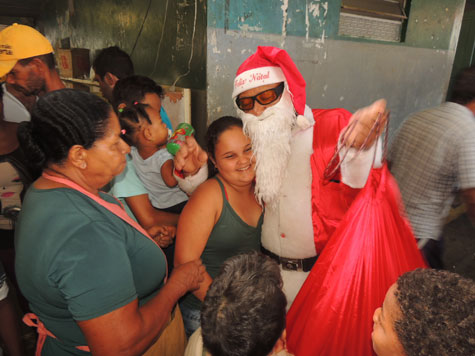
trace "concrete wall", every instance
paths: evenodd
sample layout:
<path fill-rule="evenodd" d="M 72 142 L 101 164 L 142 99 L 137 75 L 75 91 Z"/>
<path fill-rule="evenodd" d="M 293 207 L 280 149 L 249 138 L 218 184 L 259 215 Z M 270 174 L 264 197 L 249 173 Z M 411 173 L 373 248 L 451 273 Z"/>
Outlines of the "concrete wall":
<path fill-rule="evenodd" d="M 409 113 L 438 104 L 444 100 L 449 80 L 465 2 L 464 0 L 413 0 L 404 44 L 342 38 L 337 35 L 340 1 L 296 0 L 262 0 L 258 2 L 249 0 L 208 0 L 208 36 L 207 65 L 208 97 L 208 120 L 212 121 L 222 115 L 234 113 L 231 97 L 233 79 L 237 68 L 243 60 L 253 53 L 258 45 L 271 45 L 286 49 L 292 56 L 307 82 L 307 104 L 314 108 L 343 107 L 352 111 L 382 97 L 388 100 L 391 111 L 391 129 L 396 128 Z"/>

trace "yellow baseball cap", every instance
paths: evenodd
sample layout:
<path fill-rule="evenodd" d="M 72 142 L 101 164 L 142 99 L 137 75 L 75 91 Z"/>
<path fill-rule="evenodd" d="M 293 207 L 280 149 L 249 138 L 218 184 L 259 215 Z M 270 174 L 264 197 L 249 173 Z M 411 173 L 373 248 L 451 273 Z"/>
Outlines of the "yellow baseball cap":
<path fill-rule="evenodd" d="M 32 27 L 15 23 L 0 32 L 0 77 L 2 77 L 10 72 L 17 62 L 18 60 L 46 54 L 53 52 L 53 48 L 48 40 L 42 34 Z"/>

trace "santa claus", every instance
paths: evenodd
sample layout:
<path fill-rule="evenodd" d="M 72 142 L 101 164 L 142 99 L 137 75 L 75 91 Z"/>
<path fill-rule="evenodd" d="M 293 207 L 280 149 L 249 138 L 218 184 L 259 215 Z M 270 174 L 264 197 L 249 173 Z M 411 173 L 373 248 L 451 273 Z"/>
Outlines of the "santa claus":
<path fill-rule="evenodd" d="M 359 110 L 353 115 L 344 109 L 312 110 L 306 105 L 305 81 L 294 63 L 286 51 L 275 47 L 258 47 L 256 52 L 247 59 L 239 68 L 235 79 L 232 97 L 239 117 L 243 120 L 245 133 L 251 138 L 253 150 L 256 160 L 256 197 L 266 207 L 262 232 L 262 251 L 277 261 L 281 268 L 289 308 L 297 293 L 325 245 L 359 188 L 364 186 L 372 166 L 377 166 L 381 163 L 378 138 L 385 123 L 385 100 L 380 100 L 365 108 Z M 207 177 L 206 164 L 206 154 L 191 137 L 175 156 L 175 168 L 188 177 L 183 180 L 179 179 L 179 184 L 185 191 L 190 192 Z M 339 161 L 331 160 L 338 150 L 341 164 L 328 175 L 323 174 L 325 167 Z"/>

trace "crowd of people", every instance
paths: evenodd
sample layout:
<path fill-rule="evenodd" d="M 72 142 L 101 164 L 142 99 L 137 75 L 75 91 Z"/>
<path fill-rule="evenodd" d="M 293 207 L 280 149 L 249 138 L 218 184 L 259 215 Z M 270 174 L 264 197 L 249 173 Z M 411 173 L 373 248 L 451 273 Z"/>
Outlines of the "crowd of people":
<path fill-rule="evenodd" d="M 11 286 L 28 301 L 23 322 L 38 329 L 37 355 L 264 355 L 397 355 L 475 355 L 475 282 L 441 269 L 441 227 L 457 190 L 462 193 L 470 218 L 475 213 L 475 66 L 462 72 L 456 81 L 452 101 L 413 116 L 403 123 L 389 151 L 390 167 L 400 187 L 408 218 L 395 191 L 393 208 L 384 213 L 397 217 L 406 230 L 393 227 L 393 234 L 360 236 L 349 223 L 353 214 L 364 214 L 354 208 L 364 192 L 368 204 L 388 197 L 372 194 L 373 190 L 394 189 L 385 156 L 386 100 L 378 100 L 353 114 L 343 109 L 310 109 L 306 100 L 305 81 L 287 51 L 274 47 L 259 47 L 237 70 L 232 96 L 238 117 L 224 116 L 213 121 L 207 130 L 204 150 L 193 137 L 188 137 L 174 157 L 165 149 L 172 126 L 161 103 L 165 91 L 150 78 L 134 74 L 133 64 L 127 53 L 115 46 L 99 51 L 92 65 L 103 97 L 64 87 L 54 64 L 53 47 L 43 35 L 31 27 L 15 24 L 0 32 L 0 59 L 0 77 L 5 76 L 0 92 L 0 182 L 12 194 L 2 194 L 1 234 L 14 244 L 15 268 L 6 268 L 10 281 L 0 267 L 0 337 L 9 355 L 23 355 L 17 311 L 10 292 Z M 340 323 L 324 325 L 329 331 L 325 339 L 303 323 L 322 305 L 311 296 L 318 288 L 334 298 L 319 323 L 340 314 Z M 348 272 L 330 267 L 329 262 L 348 265 L 364 254 L 365 262 Z M 344 334 L 342 325 L 357 314 L 364 327 Z M 369 243 L 337 245 L 333 242 L 343 234 Z M 380 258 L 380 241 L 392 241 L 391 258 Z M 352 313 L 360 304 L 355 295 L 371 300 L 362 313 Z M 337 300 L 330 293 L 342 286 Z"/>

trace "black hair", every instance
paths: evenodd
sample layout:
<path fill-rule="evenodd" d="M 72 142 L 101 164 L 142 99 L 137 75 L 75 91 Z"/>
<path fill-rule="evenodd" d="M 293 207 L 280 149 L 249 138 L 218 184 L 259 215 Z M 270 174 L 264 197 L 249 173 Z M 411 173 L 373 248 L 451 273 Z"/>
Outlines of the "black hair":
<path fill-rule="evenodd" d="M 0 82 L 0 102 L 1 100 L 3 104 L 3 87 Z"/>
<path fill-rule="evenodd" d="M 418 269 L 404 274 L 397 280 L 397 288 L 395 293 L 401 312 L 401 318 L 394 323 L 395 330 L 407 356 L 458 356 L 475 355 L 475 282 L 448 271 L 428 269 Z"/>
<path fill-rule="evenodd" d="M 96 74 L 100 76 L 101 79 L 104 79 L 105 74 L 108 72 L 115 75 L 117 78 L 121 79 L 134 74 L 134 67 L 132 61 L 130 57 L 127 53 L 116 46 L 113 46 L 102 49 L 95 58 L 93 62 L 93 68 Z"/>
<path fill-rule="evenodd" d="M 242 120 L 238 118 L 231 116 L 223 116 L 212 122 L 208 128 L 205 137 L 206 146 L 209 157 L 215 158 L 215 152 L 216 144 L 218 140 L 222 133 L 233 127 L 238 127 L 242 129 L 243 125 Z M 208 160 L 208 164 L 209 178 L 217 174 L 217 170 L 210 160 Z"/>
<path fill-rule="evenodd" d="M 450 101 L 463 105 L 465 105 L 475 100 L 475 65 L 461 70 L 456 77 L 453 87 Z"/>
<path fill-rule="evenodd" d="M 40 170 L 52 163 L 62 163 L 67 158 L 70 148 L 75 145 L 80 145 L 87 149 L 91 147 L 95 141 L 103 137 L 107 126 L 112 109 L 109 104 L 94 94 L 72 89 L 63 89 L 50 92 L 40 98 L 34 107 L 31 116 L 31 122 L 21 122 L 18 129 L 18 136 L 20 144 L 30 164 Z"/>
<path fill-rule="evenodd" d="M 113 98 L 112 103 L 115 110 L 119 104 L 124 103 L 129 106 L 132 103 L 136 101 L 141 102 L 147 93 L 157 94 L 161 99 L 163 96 L 163 88 L 150 78 L 138 75 L 133 75 L 119 80 L 115 85 L 113 91 Z"/>
<path fill-rule="evenodd" d="M 278 265 L 268 257 L 256 251 L 234 256 L 225 261 L 218 276 L 212 282 L 205 297 L 201 311 L 201 322 L 203 342 L 206 349 L 214 356 L 237 356 L 268 355 L 285 329 L 286 313 L 286 297 L 282 290 L 282 279 Z"/>
<path fill-rule="evenodd" d="M 23 66 L 25 66 L 29 64 L 33 59 L 37 58 L 44 62 L 47 66 L 51 70 L 55 68 L 55 59 L 53 53 L 49 53 L 43 55 L 35 56 L 19 60 L 18 63 L 19 63 Z"/>
<path fill-rule="evenodd" d="M 126 143 L 131 146 L 137 146 L 136 138 L 136 134 L 144 120 L 149 124 L 152 123 L 146 109 L 150 105 L 135 102 L 130 106 L 124 107 L 119 110 L 119 116 L 118 114 L 121 129 L 126 131 L 121 136 Z"/>

